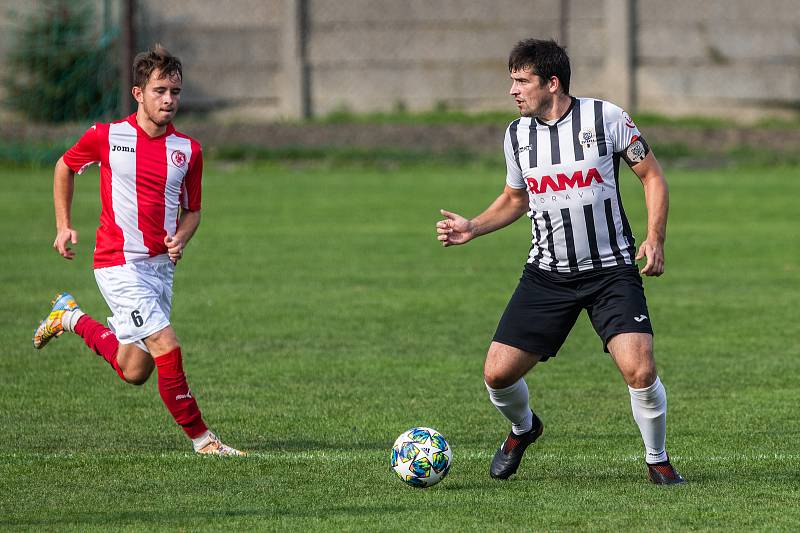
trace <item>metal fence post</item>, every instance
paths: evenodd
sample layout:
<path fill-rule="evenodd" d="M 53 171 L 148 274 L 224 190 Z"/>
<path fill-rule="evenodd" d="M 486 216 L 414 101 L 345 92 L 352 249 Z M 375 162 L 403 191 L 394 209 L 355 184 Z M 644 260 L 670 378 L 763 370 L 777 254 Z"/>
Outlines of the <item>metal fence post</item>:
<path fill-rule="evenodd" d="M 309 23 L 308 0 L 283 0 L 283 20 L 282 85 L 280 91 L 281 108 L 284 115 L 290 118 L 310 118 L 312 112 L 310 88 L 310 70 L 307 59 L 307 50 Z"/>
<path fill-rule="evenodd" d="M 132 77 L 132 65 L 136 48 L 136 8 L 135 4 L 136 0 L 123 0 L 120 16 L 120 25 L 121 29 L 120 40 L 120 50 L 119 59 L 120 63 L 119 72 L 120 76 L 119 83 L 119 110 L 122 116 L 126 116 L 131 113 L 132 106 L 130 93 L 133 82 Z"/>
<path fill-rule="evenodd" d="M 565 48 L 568 48 L 569 32 L 570 6 L 570 0 L 561 0 L 560 4 L 559 23 L 559 45 Z"/>

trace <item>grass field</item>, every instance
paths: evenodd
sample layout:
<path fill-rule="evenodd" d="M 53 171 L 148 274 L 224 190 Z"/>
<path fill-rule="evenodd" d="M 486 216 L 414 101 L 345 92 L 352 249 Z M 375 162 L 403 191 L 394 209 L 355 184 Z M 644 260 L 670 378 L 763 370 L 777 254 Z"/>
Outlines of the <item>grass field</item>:
<path fill-rule="evenodd" d="M 534 406 L 547 427 L 511 482 L 495 482 L 488 477 L 488 462 L 508 428 L 486 397 L 481 370 L 487 343 L 517 280 L 530 243 L 527 220 L 461 248 L 442 249 L 435 241 L 433 227 L 441 207 L 474 216 L 503 188 L 502 166 L 420 164 L 330 166 L 323 164 L 207 165 L 203 222 L 176 275 L 173 323 L 181 338 L 188 377 L 206 419 L 229 443 L 252 452 L 249 458 L 226 460 L 196 457 L 160 402 L 154 378 L 142 388 L 125 384 L 75 336 L 66 335 L 38 354 L 30 345 L 31 334 L 56 289 L 70 289 L 86 311 L 101 319 L 107 312 L 89 268 L 98 208 L 96 169 L 78 178 L 74 216 L 80 239 L 77 260 L 65 263 L 50 247 L 54 235 L 50 170 L 0 168 L 1 282 L 6 303 L 0 309 L 0 425 L 7 440 L 0 451 L 0 528 L 95 530 L 572 530 L 767 530 L 800 528 L 800 386 L 800 249 L 799 168 L 668 170 L 672 199 L 665 277 L 645 281 L 656 334 L 656 356 L 669 396 L 668 450 L 689 484 L 668 489 L 647 483 L 640 438 L 631 416 L 627 390 L 584 316 L 557 358 L 536 368 L 528 379 Z M 413 425 L 429 425 L 442 431 L 455 449 L 450 476 L 431 490 L 404 487 L 388 468 L 389 448 L 396 436 Z M 638 236 L 645 228 L 641 191 L 632 173 L 623 178 L 627 211 Z"/>

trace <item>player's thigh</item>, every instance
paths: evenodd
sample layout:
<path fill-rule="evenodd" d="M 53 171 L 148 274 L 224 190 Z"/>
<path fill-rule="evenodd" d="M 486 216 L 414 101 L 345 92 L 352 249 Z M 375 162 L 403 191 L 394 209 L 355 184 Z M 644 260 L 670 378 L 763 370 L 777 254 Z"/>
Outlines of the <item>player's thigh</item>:
<path fill-rule="evenodd" d="M 653 336 L 648 333 L 622 333 L 614 336 L 608 341 L 608 348 L 615 363 L 627 384 L 634 388 L 644 388 L 649 386 L 655 381 L 657 373 L 653 352 Z"/>
<path fill-rule="evenodd" d="M 528 265 L 525 269 L 517 287 L 508 304 L 500 320 L 492 341 L 537 355 L 539 360 L 544 361 L 556 355 L 575 323 L 582 309 L 573 284 L 551 273 L 540 271 L 537 267 Z"/>
<path fill-rule="evenodd" d="M 484 366 L 484 380 L 488 386 L 496 389 L 509 387 L 522 377 L 540 360 L 540 356 L 517 348 L 493 341 L 489 347 Z"/>
<path fill-rule="evenodd" d="M 602 341 L 604 350 L 609 353 L 609 342 L 613 337 L 626 333 L 638 333 L 654 335 L 641 278 L 635 266 L 626 266 L 607 269 L 597 273 L 596 278 L 585 283 L 582 296 L 592 325 Z"/>
<path fill-rule="evenodd" d="M 145 351 L 149 350 L 142 341 L 148 337 L 167 328 L 170 324 L 172 285 L 172 265 L 143 261 L 95 270 L 95 278 L 102 294 L 114 316 L 108 318 L 109 325 L 115 333 L 121 344 L 137 344 Z"/>

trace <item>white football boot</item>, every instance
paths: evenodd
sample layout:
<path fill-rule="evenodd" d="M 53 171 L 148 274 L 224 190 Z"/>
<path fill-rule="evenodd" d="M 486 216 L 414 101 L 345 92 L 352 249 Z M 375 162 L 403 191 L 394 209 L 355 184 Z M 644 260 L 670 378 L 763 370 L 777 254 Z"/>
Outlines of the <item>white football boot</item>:
<path fill-rule="evenodd" d="M 209 431 L 208 431 L 206 436 L 198 443 L 194 445 L 195 453 L 203 455 L 232 456 L 246 456 L 246 453 L 235 449 L 222 443 L 220 439 L 216 435 Z"/>

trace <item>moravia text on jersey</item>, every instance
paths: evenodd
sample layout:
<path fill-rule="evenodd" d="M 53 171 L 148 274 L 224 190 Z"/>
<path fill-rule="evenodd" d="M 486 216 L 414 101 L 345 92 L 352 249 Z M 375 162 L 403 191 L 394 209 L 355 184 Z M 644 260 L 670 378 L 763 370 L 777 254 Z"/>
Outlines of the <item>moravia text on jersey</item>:
<path fill-rule="evenodd" d="M 170 124 L 163 136 L 151 137 L 136 124 L 135 114 L 117 122 L 92 126 L 63 157 L 65 164 L 79 174 L 92 163 L 100 163 L 101 226 L 97 229 L 94 259 L 94 269 L 124 264 L 167 253 L 164 237 L 175 234 L 180 208 L 199 211 L 201 202 L 202 152 L 198 142 L 179 132 Z"/>
<path fill-rule="evenodd" d="M 505 135 L 504 149 L 507 166 L 507 183 L 511 188 L 528 190 L 533 237 L 528 262 L 542 269 L 560 272 L 575 272 L 620 265 L 631 265 L 635 262 L 634 239 L 622 205 L 618 184 L 619 166 L 623 151 L 638 140 L 641 134 L 626 112 L 611 103 L 595 99 L 573 98 L 570 109 L 552 126 L 530 117 L 521 117 L 510 124 Z"/>

